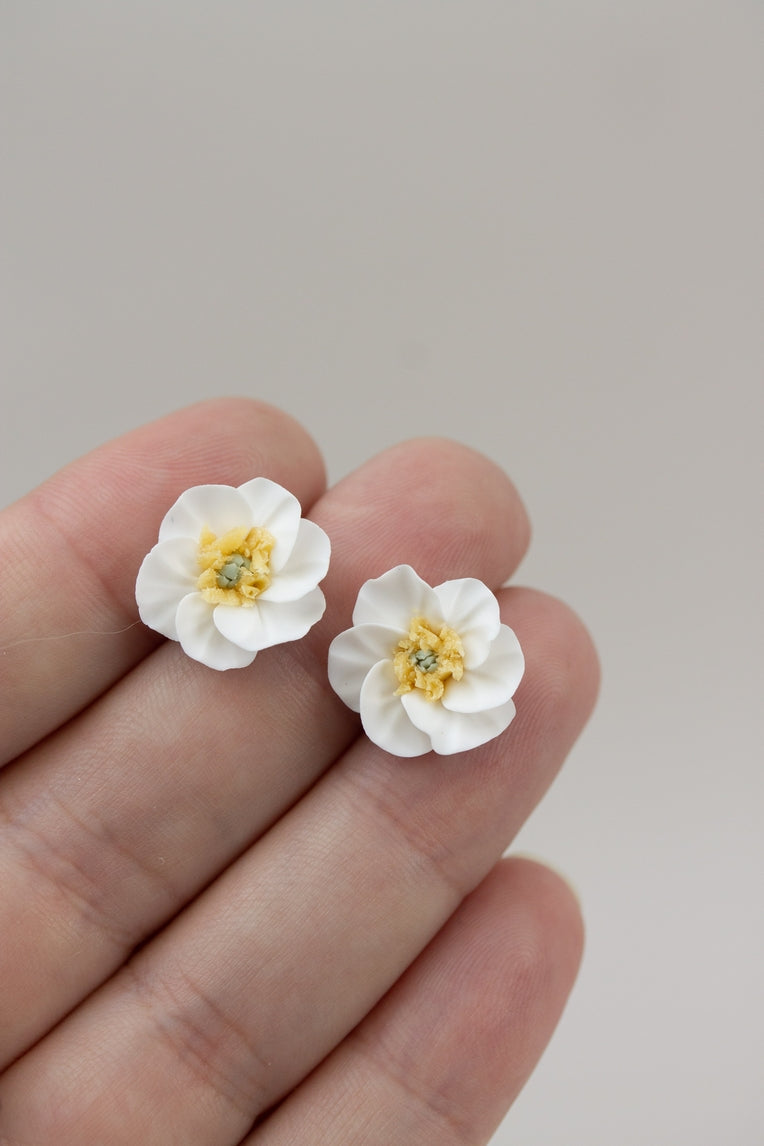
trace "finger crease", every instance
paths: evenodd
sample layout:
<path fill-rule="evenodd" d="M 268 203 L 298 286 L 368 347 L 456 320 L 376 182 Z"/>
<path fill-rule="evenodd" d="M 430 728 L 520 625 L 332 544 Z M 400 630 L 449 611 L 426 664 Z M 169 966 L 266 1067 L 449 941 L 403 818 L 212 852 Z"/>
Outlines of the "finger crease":
<path fill-rule="evenodd" d="M 346 791 L 351 803 L 367 818 L 379 824 L 395 844 L 404 846 L 414 860 L 417 882 L 423 866 L 435 874 L 438 883 L 447 893 L 450 902 L 459 903 L 472 888 L 472 884 L 460 869 L 460 854 L 445 839 L 445 827 L 443 834 L 434 831 L 404 800 L 397 797 L 392 789 L 387 789 L 377 779 L 359 771 L 349 772 L 344 776 L 347 781 Z"/>
<path fill-rule="evenodd" d="M 149 972 L 136 961 L 124 967 L 130 990 L 138 999 L 153 1027 L 174 1058 L 185 1066 L 193 1078 L 224 1103 L 245 1126 L 250 1125 L 253 1117 L 269 1103 L 267 1082 L 272 1063 L 257 1051 L 241 1024 L 185 971 L 175 971 L 175 983 L 152 983 Z"/>
<path fill-rule="evenodd" d="M 360 1055 L 369 1062 L 374 1073 L 381 1073 L 390 1080 L 394 1087 L 414 1101 L 428 1123 L 434 1121 L 445 1129 L 454 1146 L 474 1146 L 474 1118 L 467 1109 L 454 1101 L 453 1095 L 445 1084 L 441 1087 L 423 1084 L 419 1084 L 420 1075 L 400 1059 L 382 1039 L 376 1038 L 372 1042 L 359 1027 L 351 1038 L 356 1042 Z"/>
<path fill-rule="evenodd" d="M 53 834 L 29 821 L 25 822 L 12 816 L 0 801 L 0 818 L 8 830 L 7 839 L 11 840 L 28 868 L 54 888 L 57 894 L 63 894 L 74 907 L 81 921 L 94 928 L 122 953 L 130 949 L 137 940 L 136 932 L 114 913 L 115 898 L 112 893 L 113 886 L 123 884 L 128 874 L 124 871 L 101 880 L 105 865 L 104 844 L 110 853 L 156 885 L 161 883 L 159 877 L 104 831 L 80 818 L 58 798 L 48 795 L 48 806 L 56 810 L 87 840 L 91 842 L 90 846 L 79 844 L 77 850 L 82 853 L 81 860 L 76 859 L 72 846 L 56 846 Z M 121 899 L 116 902 L 121 915 Z M 161 882 L 162 891 L 166 894 L 166 886 Z"/>

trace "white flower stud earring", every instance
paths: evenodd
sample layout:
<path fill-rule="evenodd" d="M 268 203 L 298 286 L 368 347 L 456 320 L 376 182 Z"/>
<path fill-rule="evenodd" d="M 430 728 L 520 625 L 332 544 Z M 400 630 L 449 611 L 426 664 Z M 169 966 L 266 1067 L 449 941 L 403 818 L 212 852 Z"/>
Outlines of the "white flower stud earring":
<path fill-rule="evenodd" d="M 423 581 L 409 565 L 401 565 L 362 585 L 353 614 L 353 627 L 338 635 L 330 646 L 328 668 L 330 684 L 348 706 L 359 713 L 368 739 L 394 755 L 411 758 L 431 751 L 446 755 L 477 747 L 505 731 L 515 715 L 513 695 L 524 673 L 524 658 L 517 637 L 509 627 L 501 623 L 497 598 L 480 580 L 469 578 L 448 581 L 433 588 Z"/>
<path fill-rule="evenodd" d="M 136 582 L 136 600 L 142 622 L 179 644 L 189 656 L 218 671 L 249 666 L 259 650 L 303 637 L 325 612 L 325 597 L 317 585 L 327 573 L 330 556 L 330 538 L 315 524 L 302 518 L 300 503 L 290 492 L 269 479 L 260 476 L 240 486 L 204 485 L 189 488 L 178 498 L 161 523 L 158 541 L 142 562 Z"/>

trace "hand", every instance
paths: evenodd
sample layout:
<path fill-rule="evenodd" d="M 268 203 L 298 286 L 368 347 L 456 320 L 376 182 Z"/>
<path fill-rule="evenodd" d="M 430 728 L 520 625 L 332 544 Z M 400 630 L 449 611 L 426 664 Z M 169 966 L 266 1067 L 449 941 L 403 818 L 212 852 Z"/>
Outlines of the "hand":
<path fill-rule="evenodd" d="M 331 637 L 348 626 L 359 585 L 397 563 L 410 563 L 430 582 L 475 575 L 496 589 L 512 574 L 527 544 L 528 524 L 516 492 L 496 466 L 467 448 L 440 440 L 409 441 L 371 460 L 327 493 L 317 448 L 288 416 L 247 400 L 225 400 L 196 406 L 126 436 L 69 467 L 0 516 L 2 543 L 0 661 L 4 762 L 0 787 L 0 1139 L 3 1146 L 183 1146 L 485 1143 L 529 1074 L 559 1017 L 579 964 L 581 928 L 577 905 L 562 880 L 534 862 L 499 858 L 559 767 L 591 710 L 597 685 L 597 662 L 584 628 L 563 605 L 537 592 L 513 587 L 498 592 L 504 620 L 515 629 L 525 650 L 527 672 L 515 698 L 519 715 L 501 737 L 467 754 L 398 759 L 371 745 L 327 683 L 326 652 Z M 200 665 L 135 622 L 134 577 L 164 514 L 183 489 L 207 482 L 239 484 L 261 473 L 289 488 L 333 540 L 325 616 L 304 640 L 262 651 L 250 668 L 219 673 Z"/>

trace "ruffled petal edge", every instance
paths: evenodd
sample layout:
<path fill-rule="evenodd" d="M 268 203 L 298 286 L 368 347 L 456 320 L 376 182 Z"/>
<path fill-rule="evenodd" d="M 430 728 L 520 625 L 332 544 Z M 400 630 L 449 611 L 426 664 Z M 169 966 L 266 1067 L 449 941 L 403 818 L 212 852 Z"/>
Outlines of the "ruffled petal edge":
<path fill-rule="evenodd" d="M 504 703 L 513 696 L 524 674 L 524 659 L 520 644 L 513 630 L 502 624 L 487 656 L 477 667 L 465 668 L 464 676 L 458 681 L 451 679 L 447 684 L 441 703 L 448 711 L 467 713 L 493 708 Z"/>
<path fill-rule="evenodd" d="M 327 574 L 331 552 L 331 545 L 327 534 L 316 524 L 303 518 L 299 523 L 295 542 L 288 558 L 279 571 L 273 571 L 273 579 L 268 587 L 259 597 L 259 601 L 292 602 L 312 591 Z"/>
<path fill-rule="evenodd" d="M 408 632 L 412 616 L 424 616 L 433 624 L 443 622 L 442 610 L 436 592 L 408 565 L 398 565 L 377 578 L 366 581 L 359 591 L 352 618 L 354 625 L 369 624 L 380 625 L 398 630 L 402 633 Z"/>
<path fill-rule="evenodd" d="M 190 594 L 179 603 L 177 611 L 177 622 L 178 639 L 184 652 L 190 657 L 213 669 L 222 671 L 230 669 L 247 667 L 255 659 L 256 651 L 246 650 L 227 640 L 218 630 L 213 622 L 213 607 L 206 602 L 200 593 L 195 592 Z"/>
<path fill-rule="evenodd" d="M 276 540 L 270 556 L 271 573 L 277 574 L 283 569 L 291 555 L 297 539 L 302 513 L 299 501 L 291 492 L 272 480 L 264 477 L 256 477 L 238 487 L 236 492 L 248 506 L 248 519 L 254 525 L 268 530 Z"/>
<path fill-rule="evenodd" d="M 135 596 L 140 618 L 144 624 L 172 640 L 177 640 L 176 613 L 181 600 L 196 589 L 197 572 L 195 567 L 197 547 L 195 542 L 185 537 L 174 537 L 158 543 L 144 558 L 136 579 Z"/>
<path fill-rule="evenodd" d="M 460 713 L 447 710 L 440 702 L 428 700 L 421 690 L 414 689 L 400 698 L 411 722 L 431 739 L 432 747 L 435 752 L 442 755 L 449 755 L 469 750 L 486 743 L 502 733 L 510 724 L 515 714 L 515 706 L 511 699 L 494 708 L 470 713 Z"/>
<path fill-rule="evenodd" d="M 331 686 L 344 702 L 356 712 L 360 711 L 361 691 L 366 675 L 375 664 L 385 659 L 390 660 L 401 633 L 382 625 L 364 624 L 355 626 L 337 635 L 330 645 L 328 655 L 328 675 Z"/>
<path fill-rule="evenodd" d="M 322 616 L 327 605 L 322 591 L 317 588 L 298 600 L 286 603 L 271 602 L 259 597 L 252 607 L 237 607 L 218 605 L 212 614 L 214 625 L 223 637 L 239 647 L 253 652 L 302 638 Z"/>
<path fill-rule="evenodd" d="M 190 538 L 197 542 L 205 527 L 219 537 L 235 528 L 250 524 L 251 512 L 247 501 L 236 488 L 225 485 L 208 484 L 192 487 L 183 492 L 165 516 L 159 529 L 159 542 L 174 538 Z"/>
<path fill-rule="evenodd" d="M 373 743 L 394 755 L 408 758 L 423 755 L 431 750 L 430 737 L 413 725 L 401 702 L 401 697 L 395 695 L 398 683 L 391 662 L 383 660 L 374 665 L 365 677 L 360 693 L 360 714 L 365 733 Z"/>
<path fill-rule="evenodd" d="M 435 587 L 434 591 L 447 624 L 460 635 L 464 649 L 466 669 L 481 664 L 488 655 L 492 642 L 499 631 L 501 622 L 498 600 L 483 582 L 475 578 L 462 578 L 448 581 Z"/>

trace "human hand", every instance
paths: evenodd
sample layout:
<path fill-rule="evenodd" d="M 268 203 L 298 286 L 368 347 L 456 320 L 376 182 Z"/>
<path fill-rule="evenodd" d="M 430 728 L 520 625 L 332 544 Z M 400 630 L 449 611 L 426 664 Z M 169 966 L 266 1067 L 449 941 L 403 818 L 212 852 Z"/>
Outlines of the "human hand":
<path fill-rule="evenodd" d="M 455 443 L 427 439 L 399 445 L 370 461 L 327 492 L 317 449 L 293 420 L 269 407 L 237 398 L 194 406 L 108 445 L 69 467 L 1 515 L 0 727 L 5 768 L 0 774 L 0 1137 L 1 1146 L 188 1146 L 334 1144 L 444 1146 L 485 1143 L 536 1063 L 558 1019 L 577 969 L 582 938 L 578 907 L 563 881 L 537 863 L 500 857 L 556 772 L 590 712 L 597 686 L 597 661 L 583 626 L 561 603 L 529 589 L 500 589 L 502 615 L 524 645 L 527 672 L 516 696 L 518 714 L 504 735 L 466 754 L 398 759 L 371 745 L 327 683 L 326 652 L 332 636 L 348 626 L 359 585 L 396 564 L 408 562 L 431 583 L 473 575 L 496 589 L 513 573 L 529 539 L 525 513 L 508 479 L 488 460 Z M 237 485 L 261 473 L 289 488 L 332 539 L 326 614 L 305 639 L 260 652 L 251 668 L 217 674 L 135 622 L 135 574 L 166 510 L 185 487 L 210 482 Z"/>

